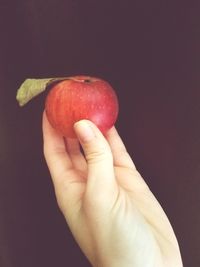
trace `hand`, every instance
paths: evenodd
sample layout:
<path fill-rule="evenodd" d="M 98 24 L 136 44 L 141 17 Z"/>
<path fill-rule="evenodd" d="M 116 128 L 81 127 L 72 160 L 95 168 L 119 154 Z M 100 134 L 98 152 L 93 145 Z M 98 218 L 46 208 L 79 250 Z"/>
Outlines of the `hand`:
<path fill-rule="evenodd" d="M 181 267 L 182 263 L 179 249 L 177 241 L 171 226 L 164 212 L 145 182 L 136 169 L 123 143 L 114 127 L 104 137 L 98 129 L 92 122 L 84 120 L 77 122 L 74 126 L 78 139 L 65 139 L 56 132 L 50 125 L 44 112 L 43 122 L 44 153 L 48 167 L 50 171 L 54 186 L 58 204 L 78 244 L 93 266 L 98 267 L 172 267 Z M 80 150 L 79 141 L 85 154 L 84 155 Z"/>

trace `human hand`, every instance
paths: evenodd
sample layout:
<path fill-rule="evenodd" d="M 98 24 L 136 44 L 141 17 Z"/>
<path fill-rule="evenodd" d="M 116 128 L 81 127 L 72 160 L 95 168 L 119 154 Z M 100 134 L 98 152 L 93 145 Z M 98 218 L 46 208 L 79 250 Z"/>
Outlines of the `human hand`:
<path fill-rule="evenodd" d="M 54 130 L 49 123 L 44 112 L 43 120 L 44 154 L 52 179 L 58 204 L 68 224 L 75 239 L 86 256 L 94 267 L 100 267 L 181 267 L 182 263 L 178 244 L 172 228 L 163 210 L 145 182 L 136 169 L 123 143 L 114 127 L 104 137 L 95 125 L 89 121 L 84 120 L 77 123 L 74 126 L 78 139 L 65 139 Z M 81 153 L 79 141 L 84 152 L 85 156 Z"/>

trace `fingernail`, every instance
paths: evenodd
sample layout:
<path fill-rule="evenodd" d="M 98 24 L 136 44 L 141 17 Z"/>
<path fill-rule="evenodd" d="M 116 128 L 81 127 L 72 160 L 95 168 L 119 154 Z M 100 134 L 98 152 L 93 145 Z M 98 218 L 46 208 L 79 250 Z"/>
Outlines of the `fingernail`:
<path fill-rule="evenodd" d="M 80 142 L 85 143 L 91 141 L 95 136 L 95 134 L 92 128 L 88 122 L 83 120 L 82 121 L 76 122 L 74 125 L 74 129 L 80 141 Z"/>

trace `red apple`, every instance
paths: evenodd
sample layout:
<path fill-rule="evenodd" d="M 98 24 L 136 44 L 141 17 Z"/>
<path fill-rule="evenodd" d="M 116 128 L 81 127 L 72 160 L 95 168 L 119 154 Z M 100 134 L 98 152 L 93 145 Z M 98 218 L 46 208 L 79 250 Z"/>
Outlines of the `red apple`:
<path fill-rule="evenodd" d="M 70 77 L 65 80 L 61 81 L 52 87 L 47 96 L 45 104 L 45 108 L 48 120 L 53 127 L 61 134 L 66 137 L 74 138 L 76 137 L 73 128 L 74 123 L 80 120 L 85 119 L 92 121 L 99 128 L 103 134 L 107 131 L 113 126 L 116 121 L 118 114 L 118 100 L 115 92 L 109 83 L 101 79 L 87 76 L 77 76 L 73 77 Z"/>

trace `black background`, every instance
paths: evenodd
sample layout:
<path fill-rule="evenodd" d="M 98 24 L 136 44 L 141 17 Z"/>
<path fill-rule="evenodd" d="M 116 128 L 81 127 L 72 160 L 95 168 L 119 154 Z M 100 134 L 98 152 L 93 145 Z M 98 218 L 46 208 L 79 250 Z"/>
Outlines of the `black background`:
<path fill-rule="evenodd" d="M 110 82 L 118 94 L 120 105 L 120 114 L 116 125 L 137 167 L 160 202 L 167 214 L 178 238 L 185 266 L 200 266 L 199 246 L 200 242 L 200 127 L 199 123 L 200 111 L 200 75 L 200 1 L 153 1 L 103 0 L 99 1 L 89 0 L 49 0 L 41 1 L 37 0 L 5 1 L 0 0 L 0 152 L 0 267 L 21 267 L 90 266 L 75 242 L 57 206 L 51 181 L 43 156 L 42 146 L 41 118 L 44 105 L 45 94 L 35 99 L 23 108 L 19 108 L 15 98 L 17 88 L 27 78 L 66 76 L 81 74 L 86 74 L 98 76 Z"/>

